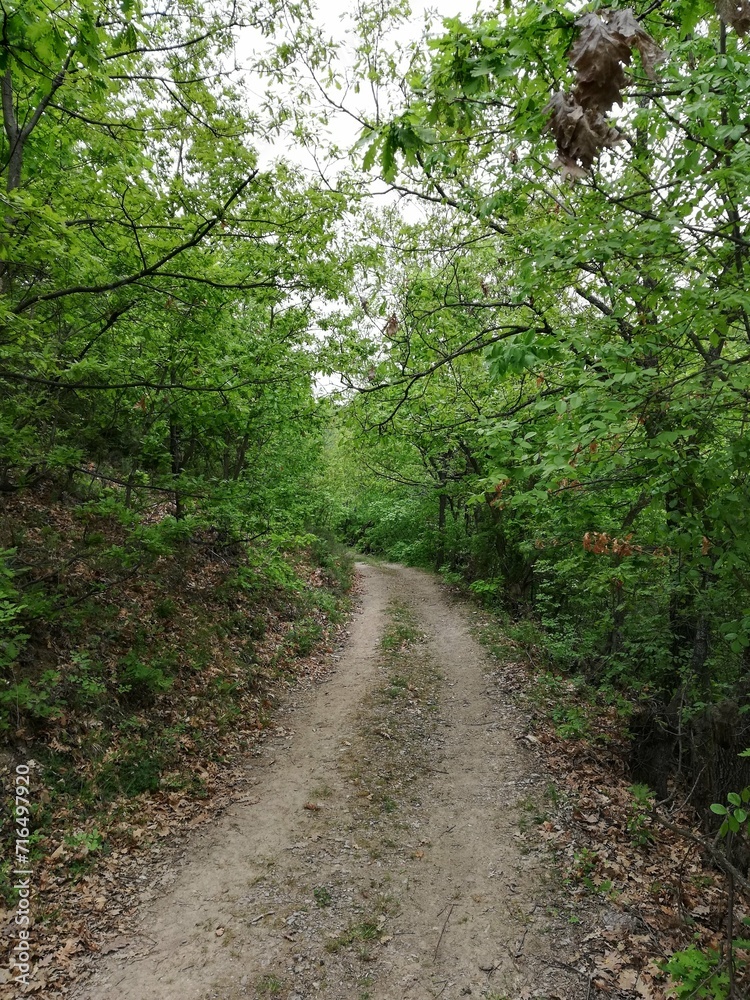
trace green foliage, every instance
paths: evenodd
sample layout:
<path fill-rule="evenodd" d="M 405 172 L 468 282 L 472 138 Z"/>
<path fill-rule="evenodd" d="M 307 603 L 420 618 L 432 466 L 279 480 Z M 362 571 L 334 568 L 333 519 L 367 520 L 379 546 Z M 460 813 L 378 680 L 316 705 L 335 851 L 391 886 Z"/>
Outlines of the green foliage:
<path fill-rule="evenodd" d="M 554 708 L 551 717 L 556 726 L 556 730 L 561 737 L 568 739 L 580 739 L 589 735 L 588 721 L 584 710 L 576 705 L 567 705 Z"/>
<path fill-rule="evenodd" d="M 376 941 L 382 933 L 380 925 L 373 920 L 366 920 L 360 923 L 352 925 L 335 938 L 329 939 L 325 946 L 327 951 L 334 953 L 338 952 L 342 947 L 350 947 L 355 944 Z"/>
<path fill-rule="evenodd" d="M 119 749 L 117 757 L 103 763 L 97 776 L 96 784 L 105 799 L 112 799 L 119 795 L 134 797 L 143 793 L 156 791 L 159 787 L 162 771 L 166 768 L 170 755 L 164 746 L 156 748 L 143 740 L 136 739 Z"/>
<path fill-rule="evenodd" d="M 109 697 L 145 707 L 171 687 L 170 670 L 134 650 L 124 652 L 115 684 L 84 651 L 56 676 L 37 671 L 35 651 L 53 625 L 64 634 L 90 625 L 96 600 L 127 584 L 167 570 L 197 548 L 238 564 L 239 583 L 260 593 L 300 586 L 288 552 L 309 545 L 315 464 L 322 445 L 321 411 L 312 387 L 319 365 L 312 307 L 339 296 L 349 267 L 330 252 L 347 199 L 282 161 L 260 170 L 254 144 L 269 125 L 247 111 L 239 74 L 227 70 L 241 27 L 250 23 L 269 36 L 282 24 L 291 29 L 302 8 L 272 9 L 260 0 L 239 7 L 222 1 L 206 6 L 192 4 L 154 16 L 136 1 L 116 10 L 93 4 L 30 5 L 4 16 L 4 94 L 0 155 L 5 206 L 0 223 L 0 317 L 4 331 L 0 353 L 0 494 L 12 513 L 0 525 L 0 726 L 50 719 L 65 703 L 81 710 L 102 708 Z M 61 526 L 23 524 L 23 512 L 46 504 Z"/>
<path fill-rule="evenodd" d="M 66 836 L 65 843 L 77 851 L 80 851 L 87 855 L 91 853 L 95 853 L 101 850 L 104 844 L 104 839 L 100 831 L 96 830 L 90 831 L 80 831 Z"/>
<path fill-rule="evenodd" d="M 61 702 L 55 696 L 55 689 L 59 676 L 56 672 L 44 672 L 36 683 L 26 679 L 14 682 L 7 680 L 5 689 L 0 692 L 0 732 L 9 730 L 13 724 L 18 725 L 26 716 L 38 720 L 53 719 L 62 715 L 63 709 Z"/>
<path fill-rule="evenodd" d="M 120 660 L 117 670 L 118 681 L 117 688 L 118 692 L 124 700 L 145 706 L 151 703 L 161 693 L 168 691 L 174 683 L 174 678 L 167 675 L 160 665 L 152 660 L 148 661 L 141 658 L 141 654 L 132 651 Z"/>
<path fill-rule="evenodd" d="M 275 996 L 281 993 L 283 986 L 282 982 L 275 975 L 269 974 L 262 977 L 257 984 L 257 990 L 259 994 L 264 995 Z"/>
<path fill-rule="evenodd" d="M 394 79 L 382 64 L 376 78 L 382 114 L 364 128 L 355 156 L 422 202 L 421 221 L 406 223 L 392 210 L 366 216 L 366 227 L 380 248 L 356 262 L 357 293 L 341 311 L 329 340 L 330 366 L 342 372 L 347 388 L 326 456 L 335 527 L 352 545 L 396 559 L 460 575 L 482 599 L 535 617 L 546 652 L 560 669 L 585 672 L 597 684 L 649 690 L 666 700 L 679 688 L 703 700 L 731 687 L 746 670 L 750 598 L 750 486 L 745 421 L 747 390 L 746 241 L 741 237 L 749 135 L 741 114 L 750 75 L 750 57 L 731 27 L 723 33 L 714 7 L 677 4 L 637 13 L 637 54 L 624 76 L 603 55 L 602 18 L 628 18 L 626 9 L 576 17 L 565 5 L 536 3 L 445 20 L 425 44 L 409 48 L 405 88 L 386 89 Z M 588 87 L 601 87 L 603 66 L 612 72 L 601 125 L 610 138 L 622 132 L 629 139 L 582 156 L 586 130 L 571 119 L 567 134 L 553 119 L 555 93 L 585 102 L 579 60 L 591 59 Z M 669 108 L 652 91 L 669 88 Z M 575 131 L 580 150 L 563 149 Z M 609 98 L 622 94 L 621 111 Z"/>
<path fill-rule="evenodd" d="M 724 818 L 719 830 L 720 836 L 726 837 L 732 834 L 736 835 L 743 833 L 746 837 L 750 829 L 750 787 L 746 787 L 739 793 L 730 791 L 727 795 L 728 806 L 720 803 L 713 803 L 710 807 L 713 813 Z"/>
<path fill-rule="evenodd" d="M 649 814 L 653 806 L 653 792 L 646 785 L 636 784 L 630 790 L 633 797 L 633 804 L 627 819 L 627 830 L 633 841 L 640 846 L 647 846 L 653 842 L 654 838 L 649 826 Z"/>
<path fill-rule="evenodd" d="M 381 639 L 381 649 L 385 653 L 397 656 L 404 648 L 417 639 L 418 633 L 414 625 L 413 614 L 410 608 L 398 601 L 392 601 L 389 607 L 389 623 Z"/>
<path fill-rule="evenodd" d="M 600 864 L 600 859 L 595 851 L 585 847 L 574 854 L 573 861 L 568 873 L 566 881 L 570 884 L 592 894 L 609 894 L 612 888 L 611 880 L 603 880 L 596 874 Z"/>
<path fill-rule="evenodd" d="M 660 966 L 669 974 L 674 995 L 679 998 L 705 998 L 705 1000 L 726 1000 L 729 996 L 729 976 L 721 955 L 714 949 L 703 951 L 696 945 L 692 945 L 687 948 L 676 952 Z"/>
<path fill-rule="evenodd" d="M 307 618 L 295 624 L 287 636 L 287 643 L 294 656 L 307 656 L 319 641 L 323 631 L 320 623 L 311 618 Z"/>
<path fill-rule="evenodd" d="M 500 581 L 484 580 L 474 580 L 470 585 L 470 590 L 486 604 L 491 605 L 497 600 L 499 594 L 501 593 L 502 585 Z"/>
<path fill-rule="evenodd" d="M 0 550 L 0 677 L 2 677 L 4 670 L 16 660 L 29 636 L 22 631 L 22 614 L 26 607 L 15 581 L 18 575 L 9 564 L 15 555 L 15 549 Z M 0 699 L 5 692 L 0 691 Z"/>
<path fill-rule="evenodd" d="M 313 896 L 318 907 L 323 908 L 329 907 L 332 903 L 333 899 L 329 889 L 324 886 L 318 886 L 313 891 Z"/>
<path fill-rule="evenodd" d="M 94 663 L 87 652 L 72 652 L 71 657 L 72 666 L 66 670 L 65 679 L 65 684 L 71 689 L 66 700 L 72 705 L 78 708 L 96 707 L 102 703 L 107 693 L 107 686 L 100 665 Z M 56 673 L 48 678 L 56 682 L 61 680 L 61 675 Z"/>

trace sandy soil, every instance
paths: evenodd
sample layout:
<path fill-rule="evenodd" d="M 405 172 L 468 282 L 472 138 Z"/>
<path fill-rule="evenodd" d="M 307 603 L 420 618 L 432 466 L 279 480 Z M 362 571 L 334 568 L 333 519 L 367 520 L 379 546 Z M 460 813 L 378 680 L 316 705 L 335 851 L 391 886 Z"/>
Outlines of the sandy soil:
<path fill-rule="evenodd" d="M 530 849 L 518 829 L 524 806 L 545 785 L 536 760 L 518 743 L 514 710 L 487 676 L 495 669 L 471 634 L 471 610 L 450 600 L 438 581 L 427 574 L 397 566 L 359 565 L 363 597 L 337 668 L 323 684 L 294 694 L 278 717 L 276 735 L 248 765 L 250 791 L 206 832 L 195 834 L 170 886 L 161 885 L 141 913 L 137 934 L 124 948 L 97 960 L 91 980 L 75 995 L 82 1000 L 223 1000 L 277 997 L 287 1000 L 390 1000 L 478 996 L 514 1000 L 532 996 L 577 1000 L 586 996 L 587 980 L 565 964 L 575 950 L 567 928 L 550 915 L 546 852 Z M 418 636 L 387 662 L 380 648 L 394 600 L 408 609 Z"/>

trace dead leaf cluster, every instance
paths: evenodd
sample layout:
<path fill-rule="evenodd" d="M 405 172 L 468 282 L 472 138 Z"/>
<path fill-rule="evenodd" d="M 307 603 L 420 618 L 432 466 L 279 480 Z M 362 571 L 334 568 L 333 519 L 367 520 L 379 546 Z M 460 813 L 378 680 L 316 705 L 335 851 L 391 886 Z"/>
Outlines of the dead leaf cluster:
<path fill-rule="evenodd" d="M 623 90 L 627 83 L 625 67 L 631 63 L 633 50 L 638 50 L 644 71 L 650 79 L 655 79 L 655 67 L 664 56 L 663 51 L 641 26 L 631 9 L 620 9 L 601 16 L 595 13 L 586 13 L 575 22 L 580 32 L 569 53 L 569 61 L 576 74 L 576 81 L 572 91 L 555 93 L 546 108 L 550 115 L 548 126 L 555 136 L 558 152 L 557 166 L 561 167 L 563 174 L 573 177 L 586 176 L 601 150 L 615 145 L 623 139 L 620 131 L 607 122 L 606 117 L 614 104 L 623 104 Z"/>
<path fill-rule="evenodd" d="M 736 31 L 738 35 L 742 37 L 750 31 L 750 3 L 746 0 L 715 0 L 715 7 L 720 17 Z"/>

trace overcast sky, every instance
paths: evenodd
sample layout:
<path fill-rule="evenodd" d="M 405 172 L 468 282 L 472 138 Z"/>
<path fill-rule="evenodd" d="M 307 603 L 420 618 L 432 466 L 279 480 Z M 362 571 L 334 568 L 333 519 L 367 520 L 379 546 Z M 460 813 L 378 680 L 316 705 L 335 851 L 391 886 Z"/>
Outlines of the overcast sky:
<path fill-rule="evenodd" d="M 352 70 L 354 62 L 353 12 L 357 5 L 357 0 L 318 0 L 315 18 L 326 34 L 341 44 L 339 63 L 342 74 Z M 408 22 L 401 24 L 392 39 L 402 44 L 418 40 L 423 33 L 426 16 L 433 20 L 433 31 L 438 31 L 442 18 L 460 16 L 469 19 L 477 6 L 476 0 L 411 0 L 412 15 Z M 286 138 L 274 143 L 257 143 L 262 166 L 267 166 L 276 158 L 283 157 L 315 170 L 315 160 L 309 152 Z M 361 130 L 357 122 L 346 113 L 333 113 L 325 137 L 322 132 L 320 138 L 337 145 L 345 154 L 357 140 Z M 331 88 L 330 95 L 355 112 L 363 112 L 370 118 L 374 111 L 374 101 L 368 87 L 363 87 L 358 94 L 341 92 Z M 241 37 L 236 56 L 240 65 L 248 65 L 259 45 L 263 48 L 268 44 L 251 31 Z M 268 85 L 266 81 L 251 77 L 248 81 L 248 96 L 251 102 L 260 101 Z M 322 105 L 324 100 L 311 80 L 310 89 L 315 101 Z M 274 85 L 278 92 L 284 93 L 284 86 Z"/>
<path fill-rule="evenodd" d="M 322 151 L 334 143 L 342 151 L 338 162 L 325 165 L 290 136 L 282 137 L 272 142 L 255 141 L 261 168 L 267 168 L 277 159 L 289 160 L 316 173 L 320 170 L 330 182 L 335 182 L 337 170 L 346 168 L 351 163 L 348 154 L 361 132 L 361 124 L 344 112 L 332 114 L 327 129 L 319 129 L 318 139 Z M 468 21 L 478 7 L 476 0 L 411 0 L 412 14 L 408 22 L 400 24 L 386 45 L 405 44 L 420 39 L 424 33 L 426 17 L 432 21 L 432 33 L 439 32 L 442 19 L 459 16 Z M 338 61 L 341 76 L 350 75 L 356 59 L 353 14 L 359 0 L 318 0 L 316 22 L 327 36 L 342 44 Z M 372 93 L 366 85 L 356 94 L 330 88 L 330 95 L 351 110 L 371 120 L 374 116 L 375 105 Z M 419 205 L 400 201 L 395 193 L 387 191 L 382 182 L 374 178 L 368 186 L 370 193 L 377 195 L 377 204 L 399 203 L 403 218 L 414 221 L 422 215 Z M 238 64 L 245 67 L 253 64 L 258 52 L 266 51 L 269 43 L 257 33 L 247 32 L 240 39 L 236 54 Z M 260 107 L 269 84 L 267 79 L 251 74 L 247 80 L 248 99 L 250 106 Z M 316 393 L 323 395 L 339 392 L 344 386 L 337 375 L 320 375 L 316 381 Z M 323 106 L 324 100 L 313 80 L 309 84 L 314 106 Z M 284 98 L 290 95 L 290 87 L 274 83 L 274 90 Z M 334 307 L 321 302 L 316 305 L 323 313 Z M 484 0 L 481 6 L 485 9 L 491 8 L 493 0 Z M 324 332 L 313 330 L 321 337 L 325 336 Z"/>

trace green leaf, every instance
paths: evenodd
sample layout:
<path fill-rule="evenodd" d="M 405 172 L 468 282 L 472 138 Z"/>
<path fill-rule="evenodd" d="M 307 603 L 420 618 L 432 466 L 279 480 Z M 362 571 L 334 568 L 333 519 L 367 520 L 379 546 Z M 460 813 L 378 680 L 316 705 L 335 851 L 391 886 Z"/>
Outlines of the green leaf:
<path fill-rule="evenodd" d="M 363 159 L 362 166 L 363 170 L 367 172 L 372 169 L 373 166 L 378 153 L 378 143 L 375 141 L 371 141 Z"/>

